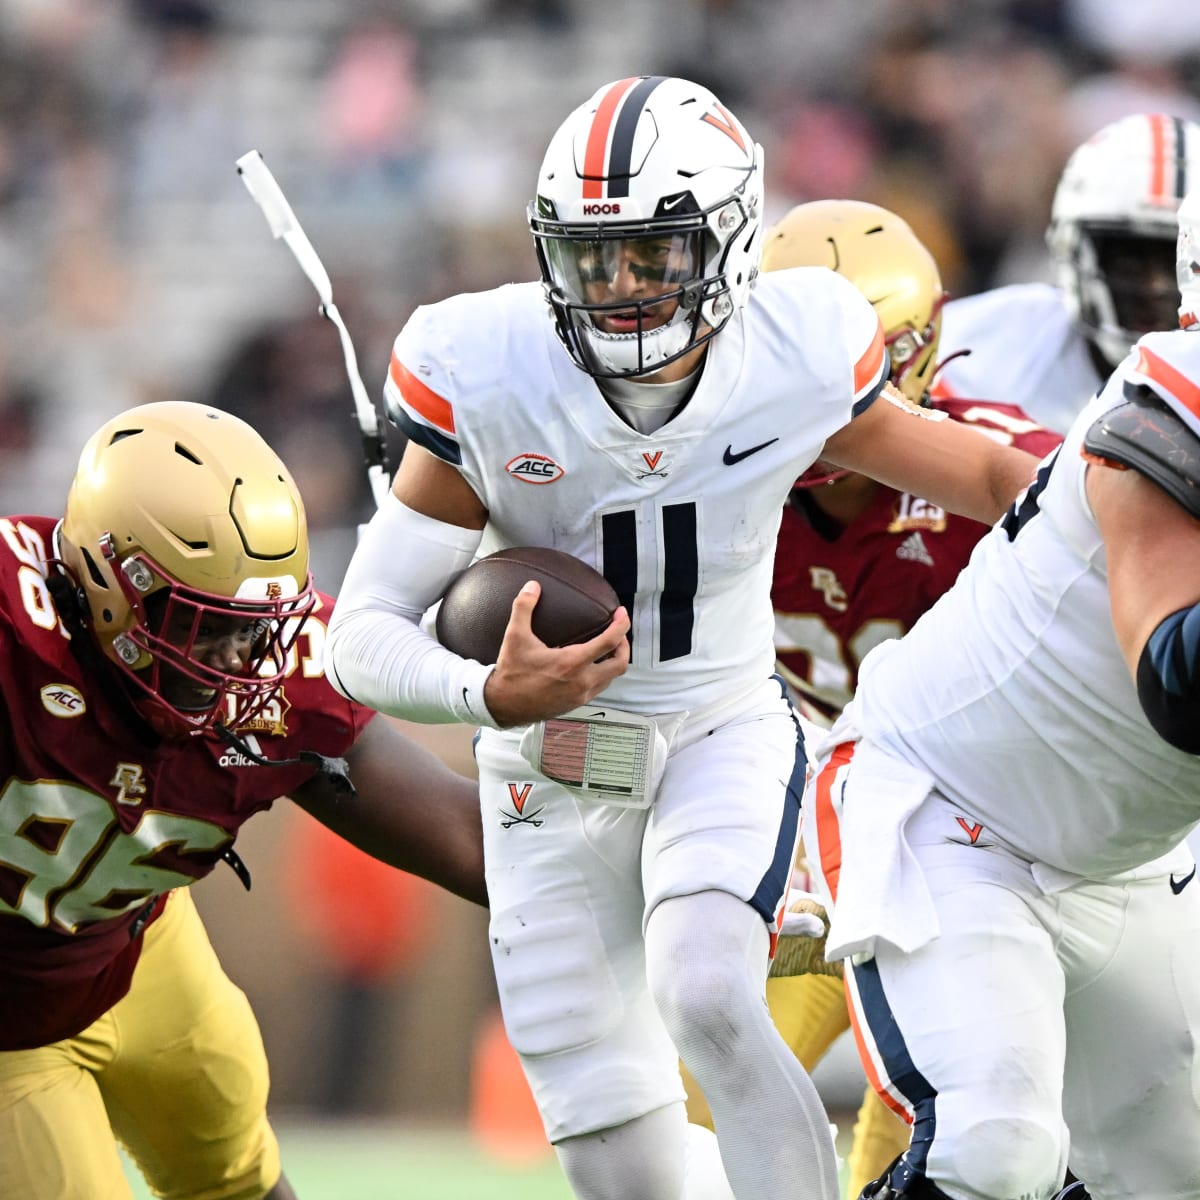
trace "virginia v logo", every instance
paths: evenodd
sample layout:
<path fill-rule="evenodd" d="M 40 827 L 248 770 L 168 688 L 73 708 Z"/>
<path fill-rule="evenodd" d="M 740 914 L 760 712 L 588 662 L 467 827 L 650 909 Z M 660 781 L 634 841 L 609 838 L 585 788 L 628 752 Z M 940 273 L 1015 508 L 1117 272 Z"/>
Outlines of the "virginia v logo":
<path fill-rule="evenodd" d="M 640 453 L 640 459 L 645 469 L 637 468 L 639 479 L 654 477 L 666 477 L 668 473 L 663 462 L 663 451 L 659 449 L 651 452 L 644 451 Z"/>
<path fill-rule="evenodd" d="M 529 813 L 524 811 L 533 786 L 532 781 L 508 782 L 507 784 L 510 801 L 515 811 L 511 812 L 501 809 L 502 818 L 501 827 L 506 830 L 517 824 L 528 823 L 537 828 L 544 823 L 538 816 L 544 809 L 544 805 Z"/>

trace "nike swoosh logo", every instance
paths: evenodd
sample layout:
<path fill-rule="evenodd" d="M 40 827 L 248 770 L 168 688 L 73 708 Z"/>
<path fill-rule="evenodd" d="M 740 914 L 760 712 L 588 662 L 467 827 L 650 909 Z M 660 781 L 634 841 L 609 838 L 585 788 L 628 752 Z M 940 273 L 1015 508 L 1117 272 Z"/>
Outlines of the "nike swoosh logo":
<path fill-rule="evenodd" d="M 723 461 L 725 465 L 733 465 L 779 441 L 777 437 L 734 454 L 731 444 L 726 447 L 723 454 Z"/>
<path fill-rule="evenodd" d="M 1192 870 L 1183 878 L 1177 881 L 1173 872 L 1169 879 L 1171 890 L 1175 895 L 1179 895 L 1195 877 L 1197 868 L 1194 864 Z"/>

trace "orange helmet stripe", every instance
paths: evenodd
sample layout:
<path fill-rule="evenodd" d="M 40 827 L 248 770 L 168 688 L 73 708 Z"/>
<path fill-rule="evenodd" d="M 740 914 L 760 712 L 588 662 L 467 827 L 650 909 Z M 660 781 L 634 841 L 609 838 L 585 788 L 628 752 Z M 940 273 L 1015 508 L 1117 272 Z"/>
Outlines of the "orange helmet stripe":
<path fill-rule="evenodd" d="M 1153 114 L 1148 117 L 1150 127 L 1151 149 L 1151 167 L 1149 185 L 1149 197 L 1153 201 L 1161 204 L 1167 197 L 1167 118 L 1160 114 Z"/>
<path fill-rule="evenodd" d="M 583 198 L 600 198 L 603 194 L 606 155 L 611 131 L 617 109 L 624 95 L 639 81 L 639 77 L 629 77 L 613 84 L 600 101 L 588 135 L 583 168 Z"/>

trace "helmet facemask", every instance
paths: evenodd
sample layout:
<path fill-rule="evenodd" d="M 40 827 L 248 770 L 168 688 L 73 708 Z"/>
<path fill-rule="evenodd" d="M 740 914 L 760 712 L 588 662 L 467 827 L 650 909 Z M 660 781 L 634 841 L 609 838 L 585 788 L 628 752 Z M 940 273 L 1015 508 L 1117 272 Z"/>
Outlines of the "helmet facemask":
<path fill-rule="evenodd" d="M 645 76 L 608 85 L 568 117 L 551 142 L 539 175 L 537 197 L 527 212 L 548 301 L 561 339 L 576 365 L 596 378 L 634 378 L 653 374 L 711 340 L 745 301 L 757 273 L 761 238 L 762 152 L 710 91 L 684 80 Z"/>
<path fill-rule="evenodd" d="M 178 731 L 201 732 L 220 722 L 233 730 L 250 722 L 268 706 L 282 686 L 288 657 L 316 599 L 310 577 L 299 593 L 284 594 L 291 580 L 247 580 L 244 594 L 235 599 L 194 589 L 168 576 L 143 554 L 132 554 L 113 570 L 133 620 L 112 641 L 115 662 L 158 728 L 163 731 L 163 714 Z M 102 539 L 101 553 L 112 560 L 112 538 Z"/>
<path fill-rule="evenodd" d="M 599 226 L 586 229 L 544 220 L 535 221 L 535 242 L 548 297 L 559 333 L 576 363 L 596 378 L 623 378 L 651 374 L 710 340 L 735 311 L 715 240 L 707 228 L 709 214 L 699 214 L 684 227 L 659 226 L 647 234 L 645 226 Z M 726 204 L 716 219 L 737 232 L 746 228 L 750 220 L 737 201 Z"/>
<path fill-rule="evenodd" d="M 1122 229 L 1082 226 L 1073 254 L 1074 286 L 1078 299 L 1078 321 L 1107 363 L 1115 369 L 1141 335 L 1171 328 L 1176 320 L 1178 293 L 1175 277 L 1175 238 L 1159 234 L 1141 235 Z"/>

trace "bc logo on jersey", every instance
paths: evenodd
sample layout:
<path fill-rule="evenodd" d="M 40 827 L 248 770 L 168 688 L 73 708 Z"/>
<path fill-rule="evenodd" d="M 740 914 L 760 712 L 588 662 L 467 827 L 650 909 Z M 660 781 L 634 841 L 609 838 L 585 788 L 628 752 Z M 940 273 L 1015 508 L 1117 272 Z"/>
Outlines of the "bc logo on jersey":
<path fill-rule="evenodd" d="M 143 776 L 143 768 L 140 764 L 125 762 L 118 762 L 113 777 L 110 781 L 110 786 L 117 788 L 116 800 L 118 804 L 135 805 L 140 804 L 147 794 L 147 789 Z"/>

